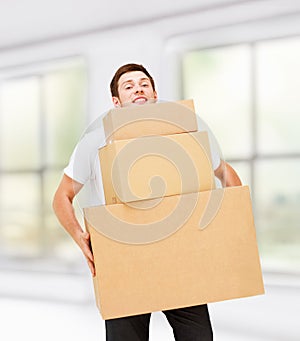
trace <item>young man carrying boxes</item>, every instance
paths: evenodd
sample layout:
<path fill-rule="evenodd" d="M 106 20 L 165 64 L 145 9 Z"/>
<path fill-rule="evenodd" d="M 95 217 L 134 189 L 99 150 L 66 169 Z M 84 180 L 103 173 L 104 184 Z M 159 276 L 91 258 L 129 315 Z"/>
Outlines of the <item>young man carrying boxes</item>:
<path fill-rule="evenodd" d="M 98 193 L 98 200 L 92 201 L 94 205 L 104 205 L 104 194 L 101 190 L 101 173 L 99 173 L 99 163 L 95 162 L 98 158 L 98 149 L 104 147 L 106 143 L 104 136 L 98 136 L 92 142 L 83 140 L 78 144 L 69 164 L 65 169 L 63 178 L 56 192 L 53 203 L 54 210 L 60 222 L 80 247 L 86 258 L 92 274 L 96 278 L 94 258 L 90 245 L 90 235 L 82 229 L 75 216 L 72 205 L 73 199 L 87 182 L 98 189 L 92 193 Z M 128 64 L 119 68 L 113 78 L 111 84 L 112 100 L 116 108 L 125 108 L 131 104 L 140 105 L 156 102 L 157 96 L 153 79 L 143 66 L 135 64 Z M 175 339 L 180 341 L 189 340 L 212 340 L 212 329 L 206 303 L 182 308 L 167 310 L 164 313 L 173 329 Z M 124 340 L 148 340 L 149 330 L 150 313 L 135 315 L 131 314 L 125 317 L 106 319 L 106 338 L 111 341 Z M 224 187 L 241 185 L 241 181 L 231 166 L 223 160 L 214 157 L 213 163 L 214 173 L 221 181 Z M 151 296 L 151 292 L 142 292 L 143 297 Z M 140 220 L 141 224 L 147 215 L 145 213 Z M 76 163 L 80 163 L 79 167 Z"/>

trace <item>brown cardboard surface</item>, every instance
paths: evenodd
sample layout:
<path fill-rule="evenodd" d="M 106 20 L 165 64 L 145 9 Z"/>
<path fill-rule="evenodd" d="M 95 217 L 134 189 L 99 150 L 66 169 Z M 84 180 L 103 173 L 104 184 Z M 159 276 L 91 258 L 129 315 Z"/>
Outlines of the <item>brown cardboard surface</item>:
<path fill-rule="evenodd" d="M 182 100 L 184 101 L 172 102 L 153 103 L 144 105 L 140 105 L 111 109 L 103 119 L 103 124 L 107 143 L 117 140 L 130 139 L 144 136 L 159 135 L 166 135 L 196 131 L 198 129 L 193 100 Z"/>
<path fill-rule="evenodd" d="M 211 156 L 207 132 L 196 132 L 192 133 L 188 133 L 160 136 L 148 136 L 135 139 L 115 141 L 107 145 L 99 150 L 99 154 L 106 204 L 113 204 L 123 202 L 130 202 L 178 194 L 185 193 L 209 190 L 215 188 L 215 184 L 214 175 L 211 163 Z"/>
<path fill-rule="evenodd" d="M 122 204 L 86 208 L 84 212 L 87 229 L 90 233 L 96 268 L 95 291 L 99 308 L 103 318 L 107 319 L 201 304 L 262 294 L 264 290 L 249 191 L 248 186 L 241 186 L 183 195 L 166 197 L 155 207 L 145 211 Z M 181 215 L 186 211 L 190 211 L 190 216 L 180 228 L 176 228 L 176 218 L 172 224 L 161 224 L 162 229 L 166 228 L 165 235 L 153 242 L 132 244 L 124 242 L 122 232 L 128 228 L 142 229 L 144 236 L 151 226 L 150 221 L 163 222 L 163 217 L 171 215 L 169 211 L 174 210 L 180 199 L 184 199 Z M 206 225 L 200 228 L 198 222 L 206 219 Z M 132 220 L 138 225 L 132 227 Z M 149 234 L 149 242 L 153 235 Z M 121 230 L 117 232 L 118 224 Z"/>

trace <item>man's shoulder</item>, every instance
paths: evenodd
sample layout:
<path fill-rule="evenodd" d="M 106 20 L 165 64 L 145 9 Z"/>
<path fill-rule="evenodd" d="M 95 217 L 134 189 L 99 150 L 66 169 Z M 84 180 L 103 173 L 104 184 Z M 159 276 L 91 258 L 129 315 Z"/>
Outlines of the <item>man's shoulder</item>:
<path fill-rule="evenodd" d="M 81 151 L 90 152 L 94 152 L 106 145 L 106 141 L 103 127 L 98 127 L 94 129 L 84 133 L 77 145 L 76 149 Z"/>

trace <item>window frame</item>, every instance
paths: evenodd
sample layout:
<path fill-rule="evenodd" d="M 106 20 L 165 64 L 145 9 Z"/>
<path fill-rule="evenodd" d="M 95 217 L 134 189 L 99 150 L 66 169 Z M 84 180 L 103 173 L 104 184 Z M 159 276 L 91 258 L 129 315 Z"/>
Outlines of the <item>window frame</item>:
<path fill-rule="evenodd" d="M 197 32 L 193 32 L 173 37 L 170 38 L 165 46 L 163 57 L 163 65 L 166 65 L 166 69 L 163 73 L 164 83 L 162 89 L 164 98 L 174 98 L 181 99 L 183 95 L 182 82 L 182 62 L 183 55 L 187 52 L 217 48 L 234 46 L 242 44 L 249 44 L 251 47 L 251 97 L 251 120 L 253 139 L 252 146 L 253 152 L 251 158 L 235 158 L 225 159 L 229 162 L 249 162 L 250 170 L 250 188 L 252 193 L 254 214 L 256 214 L 256 201 L 255 194 L 257 191 L 255 187 L 255 162 L 261 160 L 282 158 L 283 159 L 300 158 L 300 153 L 290 153 L 267 155 L 258 153 L 257 144 L 257 100 L 255 90 L 256 74 L 255 45 L 262 42 L 300 37 L 300 13 L 279 16 L 266 20 L 257 20 L 236 24 L 226 25 Z M 275 272 L 290 273 L 290 270 L 286 270 L 278 267 Z M 267 267 L 263 267 L 264 271 L 269 272 L 275 270 Z M 291 271 L 294 275 L 297 271 Z"/>
<path fill-rule="evenodd" d="M 37 78 L 39 85 L 39 115 L 39 142 L 41 146 L 40 151 L 40 166 L 26 169 L 3 169 L 0 164 L 0 177 L 7 175 L 15 175 L 32 174 L 38 176 L 40 205 L 37 211 L 40 212 L 38 218 L 40 229 L 38 233 L 39 237 L 39 252 L 37 256 L 23 259 L 18 255 L 8 255 L 2 254 L 0 268 L 14 270 L 31 271 L 33 268 L 40 272 L 50 272 L 78 274 L 83 272 L 82 267 L 82 260 L 78 256 L 75 262 L 65 262 L 65 264 L 59 261 L 52 260 L 50 254 L 50 248 L 47 237 L 47 232 L 45 220 L 46 216 L 45 183 L 44 178 L 47 172 L 62 172 L 66 164 L 48 165 L 42 151 L 46 151 L 46 122 L 43 93 L 44 86 L 43 81 L 47 74 L 66 70 L 81 64 L 84 66 L 88 78 L 88 63 L 86 58 L 81 55 L 71 55 L 69 56 L 61 57 L 34 63 L 28 63 L 0 68 L 0 89 L 7 82 L 30 78 L 32 77 Z M 86 82 L 86 88 L 84 92 L 85 104 L 87 108 L 88 79 Z M 83 131 L 88 119 L 87 114 L 83 121 L 82 131 Z M 0 216 L 0 230 L 2 224 Z"/>

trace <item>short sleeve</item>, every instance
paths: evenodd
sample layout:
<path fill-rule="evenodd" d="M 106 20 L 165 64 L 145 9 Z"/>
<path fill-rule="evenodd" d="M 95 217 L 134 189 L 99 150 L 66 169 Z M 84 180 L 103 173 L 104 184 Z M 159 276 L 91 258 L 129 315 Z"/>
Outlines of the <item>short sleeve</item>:
<path fill-rule="evenodd" d="M 86 184 L 90 180 L 95 178 L 95 161 L 98 157 L 98 149 L 105 145 L 105 140 L 103 132 L 101 129 L 96 129 L 84 135 L 83 137 L 76 146 L 70 158 L 69 163 L 64 170 L 65 174 L 76 181 L 82 184 Z"/>
<path fill-rule="evenodd" d="M 219 167 L 221 160 L 221 150 L 217 141 L 214 135 L 206 123 L 196 114 L 197 121 L 198 127 L 198 131 L 207 131 L 208 133 L 209 142 L 211 151 L 212 165 L 214 170 L 215 170 Z"/>

